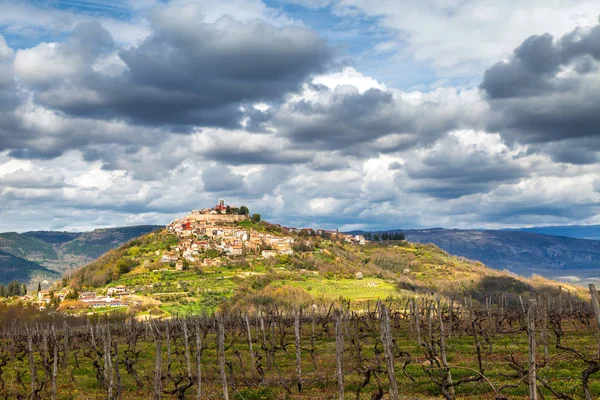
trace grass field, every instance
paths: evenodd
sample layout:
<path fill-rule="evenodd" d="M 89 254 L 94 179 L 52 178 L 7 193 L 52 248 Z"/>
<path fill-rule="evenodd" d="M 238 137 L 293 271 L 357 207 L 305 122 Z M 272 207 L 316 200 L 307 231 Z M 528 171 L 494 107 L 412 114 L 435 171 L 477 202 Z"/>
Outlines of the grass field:
<path fill-rule="evenodd" d="M 400 294 L 395 283 L 376 278 L 365 278 L 360 280 L 354 279 L 345 279 L 333 280 L 314 278 L 309 278 L 302 281 L 286 281 L 289 285 L 300 287 L 315 297 L 331 300 L 342 298 L 353 301 L 362 302 L 369 300 L 383 299 L 391 296 L 395 296 Z"/>

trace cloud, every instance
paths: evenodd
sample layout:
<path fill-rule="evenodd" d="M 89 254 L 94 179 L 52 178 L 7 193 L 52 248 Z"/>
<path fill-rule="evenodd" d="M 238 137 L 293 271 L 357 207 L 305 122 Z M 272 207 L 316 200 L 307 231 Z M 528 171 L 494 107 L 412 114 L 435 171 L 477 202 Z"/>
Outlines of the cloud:
<path fill-rule="evenodd" d="M 395 176 L 395 182 L 404 192 L 413 193 L 420 193 L 440 199 L 452 199 L 479 193 L 488 193 L 501 184 L 517 183 L 523 178 L 529 175 L 528 164 L 520 161 L 516 155 L 510 152 L 497 135 L 493 136 L 480 132 L 458 131 L 438 141 L 430 150 L 414 152 L 404 166 L 394 162 L 392 169 L 396 171 Z"/>
<path fill-rule="evenodd" d="M 272 117 L 263 126 L 275 130 L 302 148 L 338 150 L 346 154 L 366 156 L 384 152 L 396 152 L 420 145 L 428 145 L 452 130 L 482 125 L 482 115 L 486 110 L 486 104 L 480 100 L 477 91 L 457 91 L 453 89 L 440 89 L 428 93 L 414 92 L 404 92 L 374 87 L 361 89 L 349 84 L 334 84 L 330 86 L 322 85 L 306 85 L 300 96 L 293 97 L 280 108 L 271 112 Z"/>
<path fill-rule="evenodd" d="M 536 33 L 548 32 L 556 36 L 561 36 L 572 30 L 574 26 L 587 26 L 597 22 L 598 6 L 596 0 L 575 0 L 567 2 L 549 2 L 541 0 L 509 0 L 501 2 L 483 2 L 475 0 L 458 1 L 428 0 L 405 2 L 399 8 L 396 0 L 340 0 L 333 6 L 335 14 L 349 18 L 372 17 L 379 28 L 393 31 L 394 35 L 382 38 L 381 43 L 396 42 L 397 51 L 383 62 L 393 64 L 385 70 L 379 61 L 371 68 L 383 73 L 387 82 L 401 81 L 428 85 L 439 79 L 471 86 L 480 79 L 482 71 L 489 65 L 504 57 L 526 37 Z M 374 55 L 369 48 L 364 63 L 369 63 Z M 403 73 L 397 73 L 400 65 Z"/>
<path fill-rule="evenodd" d="M 12 59 L 13 53 L 14 53 L 12 49 L 8 46 L 3 36 L 0 35 L 0 62 L 3 62 Z"/>
<path fill-rule="evenodd" d="M 65 184 L 63 175 L 58 171 L 30 170 L 28 171 L 21 169 L 4 175 L 0 175 L 0 188 L 1 186 L 16 188 L 62 188 Z"/>
<path fill-rule="evenodd" d="M 202 174 L 203 189 L 207 192 L 234 192 L 243 188 L 244 183 L 244 179 L 243 177 L 232 172 L 229 167 L 221 165 L 214 166 L 203 169 Z"/>
<path fill-rule="evenodd" d="M 16 56 L 15 70 L 19 79 L 34 92 L 38 104 L 78 117 L 106 119 L 117 118 L 141 125 L 169 125 L 174 127 L 199 126 L 239 127 L 241 116 L 240 105 L 245 102 L 277 101 L 285 94 L 296 89 L 310 75 L 322 71 L 332 56 L 331 51 L 315 32 L 305 28 L 290 26 L 277 27 L 259 20 L 241 22 L 229 17 L 222 17 L 211 23 L 191 20 L 183 17 L 178 20 L 154 18 L 153 33 L 139 44 L 126 49 L 117 48 L 110 34 L 98 23 L 81 23 L 64 43 L 43 43 L 33 48 L 19 51 Z M 94 66 L 102 57 L 106 58 L 116 51 L 122 63 L 123 72 L 119 75 L 107 74 Z M 35 66 L 43 64 L 49 67 L 43 72 Z"/>
<path fill-rule="evenodd" d="M 510 141 L 531 144 L 564 143 L 542 147 L 558 161 L 577 163 L 595 163 L 598 157 L 592 153 L 600 150 L 600 138 L 597 127 L 600 123 L 600 116 L 597 105 L 600 101 L 600 24 L 588 29 L 577 29 L 557 39 L 548 34 L 530 37 L 515 49 L 510 59 L 495 64 L 485 72 L 481 88 L 486 94 L 493 113 L 488 126 L 491 131 L 499 131 Z"/>
<path fill-rule="evenodd" d="M 599 141 L 594 114 L 598 91 L 598 28 L 550 31 L 560 36 L 540 35 L 525 40 L 506 61 L 490 66 L 480 86 L 464 89 L 452 79 L 456 70 L 502 58 L 505 46 L 514 39 L 490 34 L 497 26 L 469 42 L 446 27 L 464 24 L 469 7 L 480 10 L 486 5 L 465 3 L 447 6 L 449 13 L 418 24 L 411 20 L 399 38 L 389 38 L 371 50 L 390 57 L 404 50 L 437 71 L 452 69 L 448 79 L 422 85 L 420 89 L 398 88 L 360 69 L 357 57 L 335 50 L 294 14 L 267 7 L 259 0 L 175 1 L 145 6 L 128 24 L 145 28 L 145 34 L 130 40 L 107 18 L 57 13 L 43 30 L 29 42 L 15 41 L 15 33 L 38 28 L 21 13 L 6 34 L 15 51 L 0 37 L 0 229 L 30 229 L 56 227 L 74 229 L 130 223 L 166 223 L 190 210 L 212 204 L 221 196 L 234 205 L 244 204 L 270 221 L 299 226 L 387 228 L 432 226 L 487 227 L 542 223 L 599 223 Z M 336 12 L 335 18 L 381 32 L 374 24 L 392 25 L 396 9 L 384 10 L 385 1 L 374 4 L 340 0 L 317 12 Z M 373 60 L 407 79 L 430 79 L 428 72 L 415 78 L 405 59 Z M 437 2 L 406 6 L 413 17 Z M 446 21 L 455 9 L 459 18 L 426 32 L 432 21 Z M 514 26 L 514 15 L 503 4 L 497 15 L 510 15 L 507 26 Z M 486 45 L 492 36 L 501 40 L 498 48 Z M 482 30 L 482 19 L 469 27 Z M 365 19 L 360 10 L 378 17 Z M 525 38 L 538 28 L 528 26 Z"/>
<path fill-rule="evenodd" d="M 14 53 L 12 49 L 7 45 L 2 35 L 0 35 L 0 113 L 13 110 L 17 106 L 19 102 L 15 92 L 15 84 L 12 66 L 13 55 Z"/>
<path fill-rule="evenodd" d="M 209 160 L 218 161 L 225 164 L 232 165 L 276 164 L 281 165 L 310 162 L 313 156 L 312 152 L 295 149 L 286 139 L 273 134 L 258 135 L 239 130 L 231 131 L 220 129 L 206 129 L 193 136 L 193 148 L 196 153 Z"/>

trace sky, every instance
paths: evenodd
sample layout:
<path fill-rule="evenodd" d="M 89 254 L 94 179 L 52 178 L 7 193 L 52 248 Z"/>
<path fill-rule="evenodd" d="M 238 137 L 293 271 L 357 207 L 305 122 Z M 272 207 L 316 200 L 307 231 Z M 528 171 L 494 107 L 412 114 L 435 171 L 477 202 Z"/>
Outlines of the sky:
<path fill-rule="evenodd" d="M 460 228 L 493 228 L 600 223 L 600 6 L 596 0 L 223 0 L 29 0 L 0 0 L 0 231 L 77 230 L 140 224 L 165 224 L 193 209 L 213 206 L 220 198 L 232 205 L 245 205 L 268 221 L 291 226 L 347 230 L 437 227 Z"/>

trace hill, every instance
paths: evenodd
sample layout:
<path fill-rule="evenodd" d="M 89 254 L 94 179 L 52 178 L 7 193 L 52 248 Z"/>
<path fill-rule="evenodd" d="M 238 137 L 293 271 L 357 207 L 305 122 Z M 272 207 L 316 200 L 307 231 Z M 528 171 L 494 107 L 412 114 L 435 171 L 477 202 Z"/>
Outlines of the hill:
<path fill-rule="evenodd" d="M 0 283 L 7 283 L 16 280 L 23 282 L 28 282 L 32 280 L 45 280 L 43 279 L 53 280 L 59 277 L 59 274 L 55 272 L 43 267 L 36 263 L 0 250 Z"/>
<path fill-rule="evenodd" d="M 570 237 L 583 239 L 600 240 L 600 225 L 571 225 L 569 226 L 556 226 L 536 227 L 513 229 L 518 231 L 544 234 L 549 235 Z"/>
<path fill-rule="evenodd" d="M 422 243 L 433 243 L 449 253 L 480 261 L 495 269 L 506 269 L 521 275 L 539 274 L 547 278 L 556 279 L 582 281 L 592 281 L 600 276 L 600 242 L 596 241 L 519 231 L 499 230 L 465 230 L 436 228 L 417 230 L 402 230 L 408 241 Z"/>
<path fill-rule="evenodd" d="M 223 237 L 209 239 L 205 233 L 193 234 L 198 228 L 176 231 L 170 228 L 187 225 L 187 222 L 174 224 L 167 229 L 145 235 L 109 252 L 90 264 L 75 272 L 70 283 L 79 290 L 93 289 L 103 293 L 118 286 L 135 295 L 135 306 L 130 301 L 129 306 L 133 313 L 141 316 L 149 310 L 155 315 L 201 313 L 219 308 L 225 310 L 255 310 L 263 305 L 286 307 L 313 303 L 326 303 L 343 298 L 362 308 L 366 302 L 391 296 L 433 292 L 459 299 L 469 295 L 480 301 L 506 293 L 514 301 L 541 292 L 558 292 L 558 283 L 539 277 L 526 279 L 511 273 L 488 268 L 483 263 L 451 255 L 434 245 L 402 242 L 368 243 L 363 245 L 351 241 L 347 235 L 324 231 L 294 230 L 263 222 L 257 223 L 248 220 L 231 224 L 232 233 L 242 229 L 249 234 L 248 243 L 260 235 L 293 240 L 293 251 L 286 254 L 265 253 L 267 247 L 273 247 L 265 244 L 236 256 L 210 247 L 226 241 Z M 185 247 L 191 244 L 206 243 L 206 248 L 197 252 L 193 257 L 183 256 Z M 562 285 L 575 293 L 581 289 Z M 221 227 L 212 231 L 227 229 Z"/>
<path fill-rule="evenodd" d="M 6 233 L 0 233 L 0 250 L 4 251 L 18 257 L 25 258 L 34 262 L 42 262 L 46 260 L 58 260 L 58 256 L 52 245 L 46 242 L 39 240 L 35 237 L 31 237 L 19 234 L 15 232 L 10 232 Z"/>
<path fill-rule="evenodd" d="M 99 229 L 89 232 L 84 232 L 80 234 L 72 240 L 62 243 L 59 249 L 60 254 L 68 254 L 76 256 L 80 256 L 89 259 L 93 259 L 97 258 L 111 249 L 116 247 L 134 238 L 163 227 L 152 225 L 145 225 L 141 226 L 137 226 L 103 229 Z"/>
<path fill-rule="evenodd" d="M 13 265 L 17 263 L 16 259 L 22 259 L 18 263 L 25 266 L 25 270 L 36 269 L 43 271 L 50 270 L 61 273 L 90 262 L 110 250 L 136 237 L 159 228 L 153 225 L 100 229 L 89 232 L 71 232 L 33 231 L 20 234 L 14 232 L 0 233 L 0 250 L 17 258 L 9 260 L 6 256 L 0 259 L 0 276 L 13 276 L 14 269 Z M 7 282 L 4 278 L 0 278 L 0 282 Z M 23 276 L 28 276 L 26 272 Z"/>

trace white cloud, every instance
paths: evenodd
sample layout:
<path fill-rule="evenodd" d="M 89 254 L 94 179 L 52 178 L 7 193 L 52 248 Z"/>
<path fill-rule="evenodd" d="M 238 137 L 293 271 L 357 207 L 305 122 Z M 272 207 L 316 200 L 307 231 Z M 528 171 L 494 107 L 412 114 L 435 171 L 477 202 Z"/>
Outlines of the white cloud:
<path fill-rule="evenodd" d="M 440 79 L 442 86 L 432 90 L 400 90 L 353 67 L 330 66 L 329 72 L 313 76 L 308 72 L 275 97 L 256 96 L 223 109 L 227 120 L 243 117 L 247 125 L 216 127 L 172 119 L 167 122 L 147 118 L 161 116 L 171 101 L 144 105 L 134 119 L 94 106 L 103 102 L 102 83 L 126 76 L 134 81 L 147 78 L 128 69 L 121 56 L 124 49 L 131 50 L 156 29 L 177 31 L 179 40 L 194 38 L 199 24 L 215 23 L 224 47 L 233 33 L 245 38 L 244 28 L 263 29 L 256 18 L 277 26 L 302 25 L 302 21 L 255 0 L 157 3 L 152 0 L 132 0 L 124 5 L 140 13 L 127 22 L 99 18 L 117 42 L 98 47 L 82 45 L 81 38 L 52 43 L 37 43 L 14 53 L 0 36 L 0 94 L 20 99 L 5 113 L 0 102 L 0 230 L 29 229 L 87 229 L 99 226 L 166 222 L 191 209 L 209 205 L 224 196 L 231 205 L 246 205 L 266 219 L 290 225 L 349 229 L 446 226 L 451 227 L 498 227 L 527 224 L 599 222 L 600 187 L 598 163 L 579 165 L 554 161 L 534 144 L 509 143 L 502 135 L 484 130 L 490 109 L 479 89 L 459 89 Z M 590 10 L 588 1 L 558 5 L 564 16 L 540 3 L 498 5 L 490 11 L 490 3 L 458 2 L 446 6 L 447 13 L 431 11 L 441 7 L 435 2 L 405 4 L 403 15 L 387 0 L 378 3 L 342 0 L 336 10 L 351 4 L 369 15 L 380 16 L 382 25 L 399 30 L 399 40 L 384 40 L 372 50 L 380 55 L 403 51 L 448 75 L 481 73 L 477 66 L 496 61 L 530 33 L 570 30 L 575 20 L 586 23 L 588 16 L 576 17 L 577 12 Z M 0 4 L 0 23 L 13 33 L 34 29 L 69 35 L 77 23 L 93 17 L 50 9 L 44 16 L 37 7 Z M 199 82 L 196 68 L 186 79 L 167 63 L 160 66 L 161 85 L 178 79 L 179 87 L 162 93 L 177 93 Z M 220 87 L 217 96 L 240 85 L 223 86 L 220 66 L 209 82 Z M 241 64 L 227 65 L 236 77 L 249 71 Z M 87 73 L 99 77 L 92 89 L 85 85 Z M 518 24 L 532 7 L 531 24 Z M 280 47 L 290 47 L 291 36 L 282 37 Z M 312 7 L 324 6 L 327 1 L 310 1 Z M 77 114 L 82 103 L 90 106 L 85 113 Z M 128 94 L 117 84 L 117 96 Z M 249 25 L 232 24 L 232 17 Z M 139 104 L 118 103 L 128 109 Z M 106 36 L 99 28 L 94 37 Z M 396 74 L 411 73 L 398 68 Z M 192 50 L 199 45 L 191 39 Z"/>
<path fill-rule="evenodd" d="M 596 23 L 600 9 L 596 0 L 579 0 L 564 2 L 537 0 L 511 0 L 500 2 L 490 2 L 475 0 L 459 1 L 427 0 L 400 2 L 393 0 L 339 0 L 336 5 L 337 11 L 340 15 L 346 15 L 353 10 L 378 18 L 382 27 L 396 31 L 399 57 L 385 62 L 401 62 L 401 55 L 405 54 L 443 73 L 456 76 L 480 75 L 486 67 L 506 56 L 525 38 L 533 34 L 550 33 L 556 35 L 561 35 L 570 31 L 577 25 L 588 26 Z M 390 43 L 382 46 L 390 48 Z"/>
<path fill-rule="evenodd" d="M 1 34 L 0 37 L 0 62 L 9 61 L 12 59 L 13 55 L 13 51 L 7 44 L 3 36 Z"/>

